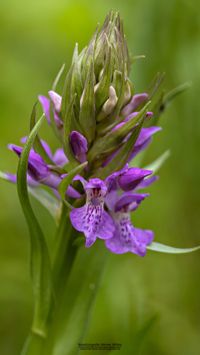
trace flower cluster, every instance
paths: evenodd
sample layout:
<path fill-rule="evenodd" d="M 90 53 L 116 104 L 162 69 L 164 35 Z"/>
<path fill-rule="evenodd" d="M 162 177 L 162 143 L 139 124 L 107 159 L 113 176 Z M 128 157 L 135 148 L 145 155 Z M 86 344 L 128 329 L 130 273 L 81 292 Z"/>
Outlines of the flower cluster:
<path fill-rule="evenodd" d="M 96 31 L 88 46 L 79 53 L 76 45 L 71 66 L 67 74 L 62 96 L 53 90 L 49 91 L 49 97 L 39 95 L 38 99 L 48 122 L 53 129 L 60 141 L 60 146 L 53 155 L 48 144 L 44 140 L 39 141 L 44 153 L 43 155 L 33 146 L 28 157 L 27 184 L 33 188 L 44 185 L 48 186 L 57 199 L 61 202 L 62 198 L 59 193 L 60 183 L 75 169 L 83 163 L 86 163 L 80 173 L 75 175 L 66 189 L 64 199 L 69 200 L 72 207 L 70 214 L 70 219 L 73 226 L 77 231 L 84 233 L 86 241 L 85 246 L 89 247 L 99 238 L 105 240 L 105 245 L 111 252 L 119 254 L 129 252 L 144 256 L 146 252 L 146 247 L 152 242 L 154 235 L 152 231 L 139 229 L 134 226 L 131 221 L 131 214 L 149 194 L 138 191 L 145 188 L 157 179 L 151 171 L 134 166 L 134 157 L 147 147 L 151 141 L 153 134 L 161 129 L 150 122 L 156 117 L 152 112 L 156 105 L 152 106 L 147 93 L 135 94 L 133 85 L 129 77 L 131 63 L 123 31 L 123 26 L 118 14 L 110 13 L 102 27 Z M 9 149 L 20 156 L 23 150 L 22 146 L 10 144 Z M 16 182 L 16 175 L 5 174 L 6 179 L 12 182 Z M 26 138 L 22 138 L 22 144 L 26 143 Z"/>

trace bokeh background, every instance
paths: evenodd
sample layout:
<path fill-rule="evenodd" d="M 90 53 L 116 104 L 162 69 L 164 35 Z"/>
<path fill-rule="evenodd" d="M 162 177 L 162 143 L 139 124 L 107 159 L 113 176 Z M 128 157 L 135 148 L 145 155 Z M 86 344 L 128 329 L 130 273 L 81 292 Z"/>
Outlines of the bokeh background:
<path fill-rule="evenodd" d="M 193 85 L 190 89 L 175 100 L 162 117 L 161 122 L 163 129 L 154 139 L 145 159 L 146 163 L 157 157 L 167 149 L 171 149 L 171 156 L 160 172 L 160 180 L 150 189 L 151 196 L 134 215 L 134 225 L 154 229 L 157 241 L 180 247 L 187 247 L 200 244 L 200 167 L 199 163 L 200 145 L 200 11 L 196 0 L 162 0 L 103 0 L 99 1 L 83 0 L 36 0 L 32 1 L 18 0 L 1 0 L 0 9 L 0 170 L 15 171 L 17 161 L 5 146 L 10 142 L 17 143 L 28 131 L 28 122 L 31 109 L 39 93 L 46 94 L 56 74 L 63 63 L 69 64 L 74 44 L 77 40 L 81 49 L 87 43 L 98 22 L 102 22 L 109 9 L 119 10 L 124 21 L 126 35 L 131 52 L 136 55 L 145 54 L 147 59 L 135 62 L 132 71 L 132 77 L 137 91 L 144 91 L 157 71 L 166 71 L 166 88 L 170 89 L 187 81 L 192 81 Z M 200 355 L 200 252 L 179 256 L 149 252 L 145 259 L 132 255 L 117 256 L 111 255 L 97 300 L 86 342 L 122 343 L 122 352 L 128 344 L 132 344 L 124 354 L 161 355 Z M 19 203 L 15 187 L 2 181 L 0 187 L 0 355 L 15 355 L 19 353 L 30 326 L 32 311 L 32 294 L 29 276 L 28 256 L 29 246 L 28 230 Z M 53 227 L 53 223 L 48 214 L 36 204 L 43 225 L 51 238 Z M 49 137 L 54 147 L 53 135 Z"/>

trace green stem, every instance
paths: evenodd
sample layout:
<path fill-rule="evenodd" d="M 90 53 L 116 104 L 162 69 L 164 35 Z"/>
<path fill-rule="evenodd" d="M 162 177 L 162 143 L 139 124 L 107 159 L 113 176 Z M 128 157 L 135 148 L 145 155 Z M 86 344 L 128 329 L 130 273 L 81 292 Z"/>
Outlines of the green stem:
<path fill-rule="evenodd" d="M 46 338 L 32 332 L 31 332 L 28 337 L 26 341 L 22 350 L 21 355 L 43 355 L 44 353 L 44 349 Z"/>
<path fill-rule="evenodd" d="M 75 256 L 77 248 L 74 245 L 74 241 L 75 241 L 73 229 L 70 222 L 68 212 L 68 207 L 63 203 L 62 210 L 60 220 L 58 228 L 56 235 L 55 246 L 55 250 L 53 264 L 53 274 L 54 288 L 56 295 L 56 299 L 58 299 L 60 294 L 62 291 L 62 282 L 64 276 L 65 282 L 69 272 Z"/>
<path fill-rule="evenodd" d="M 78 251 L 67 280 L 63 276 L 63 285 L 62 296 L 56 308 L 52 325 L 46 345 L 46 349 L 45 355 L 77 355 L 79 351 L 78 345 L 84 338 L 92 308 L 99 286 L 103 270 L 107 259 L 108 253 L 103 244 L 97 241 L 93 247 L 89 249 L 81 246 Z"/>

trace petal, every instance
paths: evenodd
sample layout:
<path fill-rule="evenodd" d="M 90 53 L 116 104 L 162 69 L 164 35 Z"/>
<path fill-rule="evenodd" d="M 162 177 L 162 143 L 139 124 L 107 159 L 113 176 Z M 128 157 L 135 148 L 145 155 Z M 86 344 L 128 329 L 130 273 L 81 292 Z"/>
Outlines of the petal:
<path fill-rule="evenodd" d="M 131 223 L 129 214 L 125 213 L 119 213 L 119 212 L 114 215 L 116 226 L 114 237 L 106 241 L 106 247 L 114 253 L 120 254 L 128 252 L 131 252 L 140 256 L 144 256 L 146 253 L 146 247 L 153 241 L 154 235 L 152 231 L 148 230 L 144 230 L 135 228 Z"/>
<path fill-rule="evenodd" d="M 86 161 L 86 153 L 88 150 L 88 144 L 87 140 L 82 134 L 77 131 L 72 131 L 70 134 L 69 138 L 71 147 L 75 157 L 81 162 L 84 163 L 82 162 Z"/>
<path fill-rule="evenodd" d="M 68 160 L 62 148 L 58 148 L 60 149 L 57 149 L 53 157 L 53 160 L 56 165 L 60 167 L 62 167 L 69 162 L 68 161 Z"/>
<path fill-rule="evenodd" d="M 86 205 L 85 206 L 78 208 L 74 208 L 70 213 L 70 219 L 73 227 L 78 231 L 83 232 L 84 230 L 83 221 L 84 217 L 87 212 Z"/>
<path fill-rule="evenodd" d="M 37 97 L 39 98 L 38 99 L 42 106 L 43 110 L 44 113 L 47 119 L 48 123 L 50 123 L 50 100 L 46 97 L 41 95 Z"/>
<path fill-rule="evenodd" d="M 58 94 L 55 92 L 51 90 L 51 91 L 48 92 L 50 98 L 53 103 L 55 110 L 59 113 L 61 110 L 62 97 Z"/>
<path fill-rule="evenodd" d="M 119 254 L 123 254 L 129 252 L 129 248 L 125 245 L 122 244 L 118 235 L 117 230 L 115 236 L 115 237 L 112 238 L 105 241 L 105 244 L 108 250 L 109 249 L 112 253 Z"/>
<path fill-rule="evenodd" d="M 130 102 L 124 107 L 122 111 L 122 115 L 127 116 L 125 115 L 129 115 L 132 112 L 136 110 L 142 103 L 146 102 L 148 98 L 148 94 L 146 93 L 140 93 L 142 94 L 137 94 L 133 96 Z"/>
<path fill-rule="evenodd" d="M 136 168 L 130 168 L 118 177 L 118 183 L 122 190 L 127 191 L 133 190 L 144 178 L 152 173 L 152 172 L 153 171 L 144 169 Z"/>
<path fill-rule="evenodd" d="M 151 244 L 151 243 L 154 238 L 154 233 L 150 230 L 144 230 L 136 228 L 134 228 L 134 232 L 135 244 L 131 249 L 132 252 L 137 254 L 141 256 L 145 256 L 146 252 L 146 249 L 147 245 Z"/>
<path fill-rule="evenodd" d="M 115 212 L 118 212 L 124 209 L 127 209 L 127 211 L 131 211 L 135 210 L 144 199 L 150 195 L 148 194 L 136 194 L 126 193 L 128 194 L 123 194 L 122 197 L 119 198 L 115 205 Z"/>
<path fill-rule="evenodd" d="M 85 186 L 85 189 L 86 191 L 90 189 L 100 189 L 104 195 L 105 195 L 107 191 L 107 187 L 104 181 L 98 178 L 91 178 Z"/>
<path fill-rule="evenodd" d="M 118 187 L 118 177 L 122 175 L 129 170 L 128 165 L 127 163 L 121 170 L 117 170 L 119 171 L 113 173 L 106 178 L 105 181 L 107 187 L 108 193 L 111 191 L 116 190 Z"/>
<path fill-rule="evenodd" d="M 41 156 L 32 149 L 31 149 L 28 160 L 28 172 L 33 179 L 37 181 L 39 181 L 44 179 L 48 176 L 49 172 L 48 166 L 47 165 L 44 161 Z M 14 152 L 19 156 L 21 155 L 23 148 L 19 146 L 13 144 L 9 144 L 8 147 L 8 148 Z"/>
<path fill-rule="evenodd" d="M 138 138 L 135 144 L 132 152 L 130 156 L 129 161 L 133 159 L 137 154 L 143 150 L 151 143 L 151 139 L 152 135 L 161 130 L 161 127 L 153 126 L 152 127 L 146 128 L 142 128 Z"/>
<path fill-rule="evenodd" d="M 154 238 L 154 235 L 153 231 L 149 230 L 145 230 L 137 228 L 134 228 L 135 234 L 138 242 L 143 243 L 143 244 L 147 245 L 151 244 Z"/>
<path fill-rule="evenodd" d="M 46 141 L 41 139 L 40 141 L 45 151 L 50 158 L 52 158 L 52 154 L 51 149 L 47 142 Z M 25 144 L 27 140 L 27 136 L 24 137 L 20 139 L 22 140 L 20 140 L 22 144 Z"/>
<path fill-rule="evenodd" d="M 105 240 L 113 237 L 113 235 L 115 228 L 113 220 L 111 216 L 105 211 L 103 211 L 102 222 L 100 226 L 99 227 L 97 234 L 100 239 L 105 239 Z"/>
<path fill-rule="evenodd" d="M 117 189 L 115 189 L 111 190 L 106 196 L 105 199 L 105 203 L 110 211 L 114 211 L 115 210 L 115 206 L 119 198 L 119 195 Z"/>
<path fill-rule="evenodd" d="M 142 181 L 141 182 L 138 186 L 137 184 L 136 190 L 145 188 L 149 186 L 153 183 L 159 179 L 159 176 L 154 176 L 147 178 Z"/>

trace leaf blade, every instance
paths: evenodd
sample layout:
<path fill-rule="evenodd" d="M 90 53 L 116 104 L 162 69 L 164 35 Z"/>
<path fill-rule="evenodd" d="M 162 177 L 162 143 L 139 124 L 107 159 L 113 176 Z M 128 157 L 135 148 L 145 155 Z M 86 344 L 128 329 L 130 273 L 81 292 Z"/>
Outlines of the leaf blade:
<path fill-rule="evenodd" d="M 190 248 L 177 248 L 162 244 L 158 242 L 152 242 L 148 247 L 147 245 L 147 249 L 158 252 L 174 254 L 181 254 L 193 252 L 199 250 L 200 250 L 200 246 L 198 246 Z"/>
<path fill-rule="evenodd" d="M 35 138 L 44 119 L 44 114 L 36 124 L 30 134 L 26 142 L 19 160 L 17 175 L 17 187 L 19 199 L 28 225 L 30 234 L 31 248 L 31 273 L 34 293 L 35 297 L 34 315 L 33 317 L 32 330 L 35 334 L 39 334 L 42 338 L 46 336 L 46 326 L 50 308 L 52 299 L 52 292 L 51 275 L 50 260 L 48 251 L 44 236 L 40 226 L 36 218 L 31 206 L 28 194 L 27 181 L 27 171 L 29 154 Z"/>
<path fill-rule="evenodd" d="M 65 194 L 67 189 L 75 175 L 79 174 L 87 165 L 89 163 L 85 162 L 76 167 L 68 173 L 66 177 L 64 178 L 63 179 L 59 185 L 58 189 L 62 199 L 65 200 Z"/>

